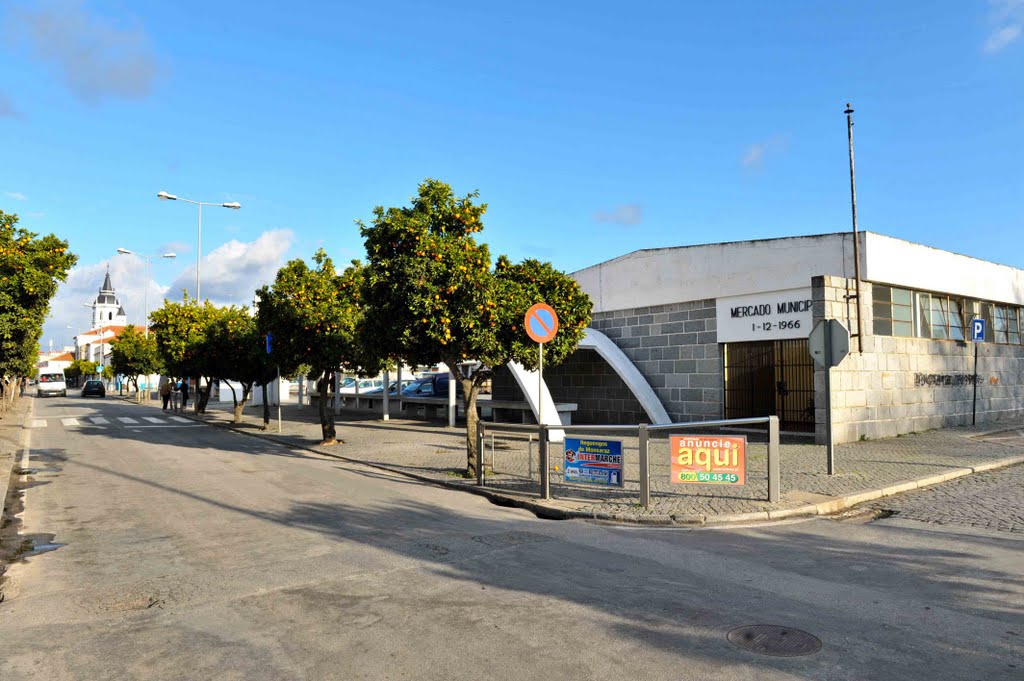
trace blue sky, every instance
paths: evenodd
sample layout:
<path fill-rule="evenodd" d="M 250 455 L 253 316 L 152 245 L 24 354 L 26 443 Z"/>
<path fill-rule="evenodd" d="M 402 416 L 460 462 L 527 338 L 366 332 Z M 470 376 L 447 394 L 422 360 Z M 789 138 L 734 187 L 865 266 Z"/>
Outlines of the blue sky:
<path fill-rule="evenodd" d="M 373 206 L 405 203 L 425 176 L 443 179 L 463 193 L 477 188 L 490 206 L 483 235 L 495 254 L 546 259 L 568 272 L 641 248 L 847 230 L 850 226 L 844 104 L 855 104 L 859 223 L 867 229 L 1023 268 L 1024 0 L 924 2 L 486 2 L 285 3 L 97 0 L 86 2 L 9 2 L 0 4 L 0 210 L 19 213 L 25 226 L 66 236 L 82 261 L 56 302 L 46 337 L 65 343 L 65 327 L 86 325 L 90 301 L 107 265 L 131 317 L 142 318 L 142 289 L 148 285 L 150 305 L 195 283 L 196 207 L 157 201 L 157 190 L 206 201 L 240 201 L 243 210 L 205 209 L 203 227 L 203 293 L 223 302 L 242 302 L 289 257 L 309 257 L 321 245 L 341 264 L 364 252 L 353 219 L 368 217 Z M 151 254 L 173 249 L 176 261 L 155 261 L 147 283 L 139 261 L 113 255 L 117 246 Z"/>

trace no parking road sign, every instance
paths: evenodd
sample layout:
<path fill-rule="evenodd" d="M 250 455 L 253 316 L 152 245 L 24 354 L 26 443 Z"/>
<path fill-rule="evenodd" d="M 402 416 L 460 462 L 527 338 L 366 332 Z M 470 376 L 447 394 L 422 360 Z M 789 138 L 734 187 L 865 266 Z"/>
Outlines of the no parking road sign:
<path fill-rule="evenodd" d="M 530 308 L 525 315 L 524 324 L 527 334 L 533 341 L 541 344 L 551 341 L 556 335 L 558 328 L 558 316 L 552 307 L 544 303 L 537 303 Z"/>

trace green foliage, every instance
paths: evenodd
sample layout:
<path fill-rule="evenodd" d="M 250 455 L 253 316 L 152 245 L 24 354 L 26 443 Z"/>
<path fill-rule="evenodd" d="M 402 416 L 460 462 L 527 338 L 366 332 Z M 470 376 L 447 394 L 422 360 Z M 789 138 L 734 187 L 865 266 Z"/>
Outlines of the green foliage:
<path fill-rule="evenodd" d="M 77 261 L 77 257 L 68 251 L 68 243 L 51 234 L 42 237 L 17 227 L 18 216 L 0 211 L 0 375 L 26 376 L 32 373 L 37 360 L 38 344 L 51 300 L 56 293 L 59 282 L 66 280 L 68 271 Z"/>
<path fill-rule="evenodd" d="M 90 376 L 95 375 L 98 367 L 98 363 L 87 360 L 79 359 L 74 359 L 65 370 L 65 374 L 66 378 L 78 378 L 84 376 Z"/>
<path fill-rule="evenodd" d="M 363 287 L 367 310 L 361 330 L 364 345 L 383 359 L 428 364 L 440 359 L 453 369 L 462 361 L 475 360 L 485 365 L 469 379 L 462 379 L 466 398 L 468 467 L 473 472 L 475 465 L 476 393 L 491 374 L 491 369 L 515 360 L 532 369 L 537 366 L 537 346 L 526 335 L 522 323 L 528 308 L 539 301 L 551 305 L 559 315 L 560 329 L 556 338 L 545 346 L 545 363 L 555 365 L 574 351 L 590 323 L 592 303 L 574 280 L 545 263 L 530 259 L 515 265 L 502 255 L 492 270 L 488 247 L 473 237 L 481 231 L 486 204 L 476 204 L 477 192 L 457 198 L 449 185 L 429 179 L 422 183 L 410 207 L 375 208 L 371 226 L 359 223 L 369 257 Z"/>
<path fill-rule="evenodd" d="M 107 380 L 112 380 L 116 377 L 116 373 L 112 365 L 108 364 L 104 366 L 102 373 L 102 377 Z"/>
<path fill-rule="evenodd" d="M 192 377 L 210 375 L 204 371 L 215 359 L 204 355 L 204 345 L 207 330 L 211 321 L 217 314 L 217 308 L 207 300 L 201 306 L 187 296 L 181 304 L 165 300 L 162 307 L 152 312 L 150 330 L 155 341 L 159 359 L 167 375 L 179 377 Z"/>
<path fill-rule="evenodd" d="M 314 256 L 315 268 L 311 268 L 301 259 L 292 260 L 279 270 L 272 286 L 265 286 L 256 292 L 260 300 L 257 322 L 260 335 L 272 333 L 272 360 L 279 365 L 284 376 L 294 374 L 305 364 L 313 375 L 341 368 L 375 375 L 377 366 L 364 366 L 365 354 L 357 341 L 356 329 L 362 313 L 361 289 L 362 267 L 356 261 L 339 276 L 332 261 L 321 248 Z"/>
<path fill-rule="evenodd" d="M 273 334 L 271 362 L 280 366 L 283 375 L 293 375 L 304 365 L 310 367 L 309 375 L 320 381 L 322 386 L 331 372 L 341 368 L 364 375 L 374 375 L 380 371 L 379 354 L 368 354 L 357 332 L 363 313 L 362 286 L 363 268 L 356 260 L 339 276 L 333 262 L 321 248 L 314 256 L 315 267 L 311 268 L 301 259 L 292 260 L 279 270 L 272 286 L 265 286 L 256 292 L 260 300 L 257 322 L 260 335 Z M 333 414 L 324 407 L 326 400 L 320 399 L 320 412 L 323 442 L 335 442 Z"/>
<path fill-rule="evenodd" d="M 160 372 L 161 368 L 155 337 L 146 337 L 144 331 L 130 325 L 124 329 L 119 337 L 112 342 L 110 367 L 112 372 L 123 375 L 138 387 L 137 378 L 140 374 L 146 376 Z"/>

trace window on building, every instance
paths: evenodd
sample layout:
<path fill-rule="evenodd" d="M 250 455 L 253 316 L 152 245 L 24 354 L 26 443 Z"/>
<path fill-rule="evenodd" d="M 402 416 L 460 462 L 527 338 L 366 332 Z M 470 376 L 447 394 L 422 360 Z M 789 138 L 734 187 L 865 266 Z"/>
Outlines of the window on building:
<path fill-rule="evenodd" d="M 959 299 L 949 298 L 949 339 L 961 341 L 965 340 L 965 325 L 964 321 L 965 317 L 964 312 L 965 301 Z"/>
<path fill-rule="evenodd" d="M 914 336 L 913 296 L 909 290 L 876 285 L 873 289 L 874 294 L 873 311 L 874 320 L 873 324 L 874 334 L 879 335 L 909 337 Z"/>
<path fill-rule="evenodd" d="M 948 339 L 949 335 L 949 331 L 948 298 L 944 296 L 931 296 L 931 337 L 939 339 Z"/>
<path fill-rule="evenodd" d="M 1021 345 L 1021 309 L 1013 307 L 1009 307 L 1007 311 L 1008 313 L 1008 341 L 1010 344 Z"/>

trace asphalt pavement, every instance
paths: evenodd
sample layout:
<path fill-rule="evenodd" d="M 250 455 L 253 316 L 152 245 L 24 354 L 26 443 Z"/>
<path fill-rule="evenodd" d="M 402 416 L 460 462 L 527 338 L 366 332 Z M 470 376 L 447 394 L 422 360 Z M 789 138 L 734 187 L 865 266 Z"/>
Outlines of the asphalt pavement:
<path fill-rule="evenodd" d="M 109 399 L 36 399 L 24 430 L 28 455 L 20 531 L 41 549 L 7 569 L 0 606 L 0 679 L 31 679 L 623 679 L 1020 679 L 1024 668 L 1024 536 L 997 528 L 929 524 L 899 514 L 880 520 L 871 514 L 722 529 L 615 527 L 580 521 L 548 521 L 468 495 Z M 780 625 L 790 637 L 806 632 L 821 641 L 820 651 L 780 658 L 743 649 L 727 640 L 730 632 L 747 625 Z"/>

